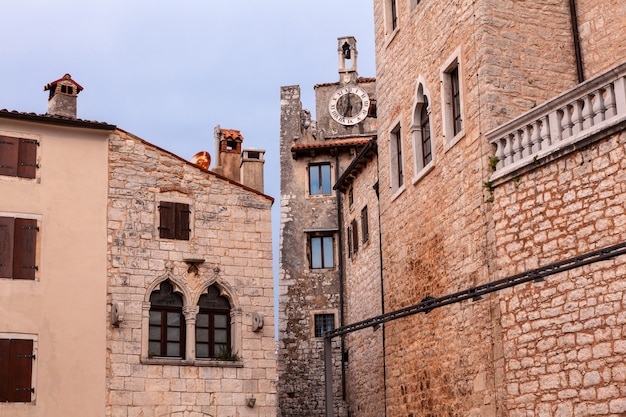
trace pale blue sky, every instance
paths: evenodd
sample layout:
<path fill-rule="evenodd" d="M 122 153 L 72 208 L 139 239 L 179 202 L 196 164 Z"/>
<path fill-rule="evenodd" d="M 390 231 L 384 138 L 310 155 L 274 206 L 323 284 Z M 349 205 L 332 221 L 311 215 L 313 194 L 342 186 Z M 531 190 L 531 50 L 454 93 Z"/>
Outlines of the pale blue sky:
<path fill-rule="evenodd" d="M 43 91 L 44 85 L 68 73 L 85 88 L 78 97 L 78 117 L 113 124 L 186 159 L 202 149 L 214 153 L 213 128 L 217 125 L 240 130 L 244 136 L 244 148 L 266 149 L 265 192 L 276 199 L 273 210 L 274 245 L 277 249 L 280 198 L 279 171 L 280 85 L 301 85 L 304 107 L 314 112 L 314 84 L 338 81 L 337 37 L 355 35 L 359 54 L 359 76 L 375 77 L 373 0 L 269 0 L 192 0 L 3 0 L 0 9 L 2 16 L 0 31 L 3 40 L 0 71 L 0 108 L 25 112 L 46 113 L 48 93 Z M 279 254 L 274 250 L 275 266 Z"/>

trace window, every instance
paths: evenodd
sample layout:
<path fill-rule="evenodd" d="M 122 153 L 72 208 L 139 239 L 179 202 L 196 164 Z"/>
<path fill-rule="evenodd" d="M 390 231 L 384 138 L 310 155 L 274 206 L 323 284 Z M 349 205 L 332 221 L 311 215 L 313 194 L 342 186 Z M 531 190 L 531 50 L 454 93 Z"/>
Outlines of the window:
<path fill-rule="evenodd" d="M 39 229 L 36 219 L 29 219 L 6 217 L 0 217 L 0 278 L 27 279 L 32 280 L 36 278 L 36 272 L 38 271 L 36 251 L 37 243 L 37 236 Z"/>
<path fill-rule="evenodd" d="M 385 17 L 386 31 L 386 35 L 390 35 L 392 33 L 397 29 L 398 25 L 398 19 L 397 0 L 386 0 L 385 5 Z"/>
<path fill-rule="evenodd" d="M 154 290 L 150 296 L 149 327 L 149 339 L 148 356 L 155 356 L 184 358 L 185 350 L 185 320 L 182 312 L 183 302 L 182 296 L 174 291 L 172 284 L 168 280 L 161 283 L 159 290 Z"/>
<path fill-rule="evenodd" d="M 160 222 L 159 231 L 160 238 L 183 240 L 189 240 L 190 236 L 190 211 L 189 204 L 169 202 L 162 201 L 159 205 Z"/>
<path fill-rule="evenodd" d="M 356 253 L 358 250 L 358 241 L 359 243 L 358 236 L 358 228 L 356 219 L 353 219 L 351 223 L 351 231 L 352 235 L 351 238 L 353 246 L 352 249 L 353 249 L 353 253 Z"/>
<path fill-rule="evenodd" d="M 32 384 L 33 362 L 35 358 L 34 349 L 34 341 L 31 339 L 10 339 L 0 338 L 0 402 L 31 402 L 34 392 L 34 388 Z"/>
<path fill-rule="evenodd" d="M 354 200 L 354 192 L 353 187 L 350 187 L 348 191 L 348 198 L 349 208 L 351 209 L 353 208 Z"/>
<path fill-rule="evenodd" d="M 326 195 L 331 194 L 331 178 L 330 163 L 321 163 L 319 164 L 313 164 L 309 165 L 309 175 L 310 195 Z"/>
<path fill-rule="evenodd" d="M 325 269 L 334 267 L 334 252 L 333 247 L 334 243 L 332 234 L 311 234 L 309 237 L 309 260 L 311 269 Z"/>
<path fill-rule="evenodd" d="M 458 141 L 463 135 L 463 112 L 461 92 L 461 81 L 459 61 L 460 50 L 458 49 L 453 55 L 445 64 L 441 73 L 442 89 L 443 121 L 443 127 L 446 144 L 448 148 Z"/>
<path fill-rule="evenodd" d="M 0 175 L 27 178 L 36 178 L 37 160 L 37 149 L 39 142 L 35 140 L 2 136 L 0 136 Z"/>
<path fill-rule="evenodd" d="M 368 209 L 366 205 L 361 211 L 361 219 L 362 239 L 364 244 L 368 242 L 369 240 L 369 230 Z"/>
<path fill-rule="evenodd" d="M 396 191 L 404 185 L 402 151 L 402 140 L 400 123 L 398 123 L 390 133 L 390 143 L 391 165 L 391 182 L 392 190 Z"/>
<path fill-rule="evenodd" d="M 335 329 L 335 319 L 334 314 L 330 314 L 314 314 L 314 333 L 315 337 L 319 338 L 324 336 L 324 334 Z"/>
<path fill-rule="evenodd" d="M 411 130 L 414 151 L 415 181 L 425 174 L 432 165 L 434 157 L 433 152 L 433 145 L 430 118 L 429 92 L 425 87 L 421 76 L 416 90 L 415 101 L 413 115 L 413 122 Z"/>
<path fill-rule="evenodd" d="M 200 296 L 199 303 L 199 312 L 196 319 L 195 339 L 196 343 L 196 358 L 213 358 L 231 354 L 230 304 L 227 298 L 221 295 L 219 290 L 214 284 L 208 288 L 207 293 Z"/>

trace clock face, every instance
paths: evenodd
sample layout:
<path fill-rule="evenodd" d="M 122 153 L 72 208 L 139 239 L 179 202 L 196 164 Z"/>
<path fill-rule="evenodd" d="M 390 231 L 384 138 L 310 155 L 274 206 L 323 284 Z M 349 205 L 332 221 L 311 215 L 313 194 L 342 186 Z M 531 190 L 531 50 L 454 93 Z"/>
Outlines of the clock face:
<path fill-rule="evenodd" d="M 370 100 L 368 94 L 360 88 L 353 86 L 346 86 L 336 91 L 332 96 L 329 103 L 329 111 L 332 118 L 339 123 L 348 126 L 354 125 L 364 120 L 367 116 L 370 104 Z"/>

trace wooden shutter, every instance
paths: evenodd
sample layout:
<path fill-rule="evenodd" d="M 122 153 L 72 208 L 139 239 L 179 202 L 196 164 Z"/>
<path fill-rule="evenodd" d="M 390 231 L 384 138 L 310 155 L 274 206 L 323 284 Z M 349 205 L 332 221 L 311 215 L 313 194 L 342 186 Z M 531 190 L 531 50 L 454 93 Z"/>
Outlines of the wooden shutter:
<path fill-rule="evenodd" d="M 175 203 L 176 219 L 176 227 L 175 238 L 181 240 L 189 240 L 190 234 L 190 229 L 189 225 L 190 217 L 190 209 L 188 204 L 180 203 Z"/>
<path fill-rule="evenodd" d="M 0 403 L 8 401 L 9 381 L 9 360 L 10 354 L 9 352 L 10 340 L 6 339 L 0 339 Z"/>
<path fill-rule="evenodd" d="M 37 160 L 37 149 L 38 143 L 36 140 L 24 139 L 19 139 L 19 145 L 17 169 L 17 176 L 27 178 L 36 178 Z"/>
<path fill-rule="evenodd" d="M 13 271 L 13 256 L 14 234 L 14 218 L 4 217 L 0 217 L 0 278 L 11 278 Z"/>
<path fill-rule="evenodd" d="M 12 339 L 10 343 L 9 370 L 9 379 L 8 402 L 31 402 L 31 394 L 33 390 L 32 385 L 32 363 L 34 358 L 33 351 L 33 340 L 28 340 Z"/>
<path fill-rule="evenodd" d="M 159 207 L 160 221 L 159 230 L 159 234 L 160 238 L 164 238 L 171 239 L 175 237 L 174 230 L 175 230 L 174 203 L 161 201 Z"/>
<path fill-rule="evenodd" d="M 33 219 L 15 219 L 15 230 L 13 268 L 13 279 L 34 279 L 36 271 L 38 268 L 36 264 L 36 255 L 37 235 L 38 229 L 37 224 L 37 220 Z"/>
<path fill-rule="evenodd" d="M 17 175 L 18 152 L 19 146 L 18 138 L 13 138 L 0 136 L 0 175 L 13 176 Z"/>

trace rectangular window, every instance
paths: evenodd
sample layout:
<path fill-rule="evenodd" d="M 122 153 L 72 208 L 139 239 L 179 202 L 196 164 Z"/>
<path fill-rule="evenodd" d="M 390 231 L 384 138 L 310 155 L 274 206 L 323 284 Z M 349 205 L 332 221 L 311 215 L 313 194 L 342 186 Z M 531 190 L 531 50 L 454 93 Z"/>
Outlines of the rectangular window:
<path fill-rule="evenodd" d="M 390 0 L 390 5 L 389 3 L 390 11 L 390 17 L 391 29 L 392 31 L 396 29 L 398 25 L 398 17 L 397 4 L 397 0 Z"/>
<path fill-rule="evenodd" d="M 362 236 L 363 242 L 364 244 L 368 242 L 369 240 L 369 230 L 368 209 L 366 205 L 361 211 L 361 222 Z"/>
<path fill-rule="evenodd" d="M 353 208 L 354 200 L 354 192 L 353 187 L 350 187 L 348 191 L 348 200 L 349 208 L 351 209 Z"/>
<path fill-rule="evenodd" d="M 459 63 L 460 49 L 457 49 L 453 55 L 446 61 L 441 71 L 442 90 L 441 91 L 443 118 L 443 128 L 447 149 L 455 144 L 463 135 L 463 105 L 462 101 L 461 68 Z"/>
<path fill-rule="evenodd" d="M 311 234 L 309 237 L 309 243 L 310 265 L 311 269 L 325 269 L 334 267 L 334 261 L 333 236 L 329 235 Z"/>
<path fill-rule="evenodd" d="M 36 219 L 27 219 L 7 217 L 0 217 L 0 278 L 27 279 L 34 280 L 38 269 L 37 262 L 37 236 L 39 229 Z"/>
<path fill-rule="evenodd" d="M 315 337 L 323 337 L 325 333 L 334 330 L 335 326 L 335 319 L 334 314 L 315 314 L 314 319 L 314 327 L 315 327 L 314 331 Z"/>
<path fill-rule="evenodd" d="M 37 160 L 37 149 L 39 142 L 35 140 L 2 136 L 0 136 L 0 175 L 27 178 L 36 178 Z"/>
<path fill-rule="evenodd" d="M 189 240 L 190 236 L 190 208 L 189 204 L 182 203 L 166 202 L 162 201 L 159 205 L 160 224 L 159 229 L 160 238 L 182 240 Z"/>
<path fill-rule="evenodd" d="M 353 253 L 356 253 L 358 250 L 358 241 L 359 243 L 358 234 L 358 227 L 356 219 L 353 219 L 351 223 L 351 230 L 352 234 L 351 238 L 353 246 Z"/>
<path fill-rule="evenodd" d="M 399 123 L 391 132 L 390 136 L 391 166 L 392 173 L 391 177 L 392 183 L 392 188 L 394 191 L 402 187 L 404 182 L 403 173 L 402 144 L 401 128 Z"/>
<path fill-rule="evenodd" d="M 450 90 L 451 97 L 452 107 L 451 105 L 453 124 L 453 133 L 455 136 L 460 132 L 462 128 L 462 124 L 460 106 L 460 94 L 459 77 L 458 64 L 449 73 L 450 80 L 451 86 L 451 92 Z"/>
<path fill-rule="evenodd" d="M 32 382 L 33 361 L 35 358 L 33 347 L 33 340 L 23 339 L 0 339 L 0 402 L 31 402 L 34 389 Z"/>
<path fill-rule="evenodd" d="M 321 163 L 317 164 L 309 164 L 309 185 L 310 195 L 326 195 L 331 194 L 331 176 L 330 163 Z"/>

